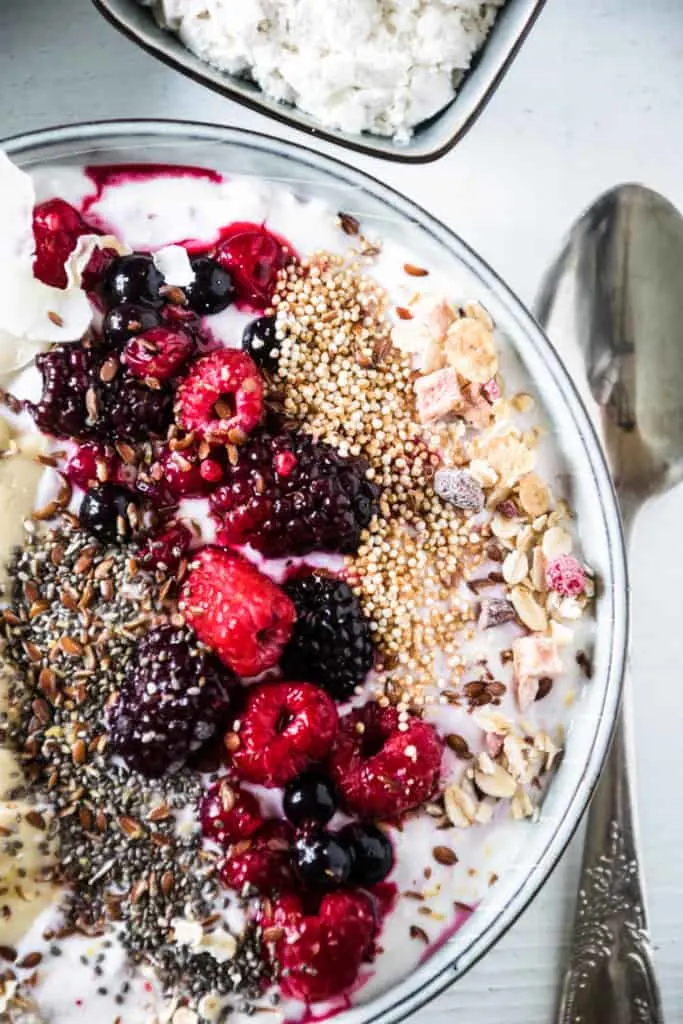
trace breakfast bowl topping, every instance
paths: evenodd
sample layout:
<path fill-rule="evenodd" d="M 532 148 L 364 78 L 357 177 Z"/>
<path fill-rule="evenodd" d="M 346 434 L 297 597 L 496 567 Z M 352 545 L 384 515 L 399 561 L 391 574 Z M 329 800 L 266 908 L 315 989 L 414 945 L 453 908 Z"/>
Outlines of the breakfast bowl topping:
<path fill-rule="evenodd" d="M 394 978 L 397 943 L 407 972 L 473 911 L 503 867 L 501 831 L 535 819 L 561 752 L 570 705 L 588 671 L 589 608 L 596 587 L 562 491 L 561 460 L 543 430 L 525 381 L 509 383 L 505 340 L 483 308 L 402 249 L 365 235 L 358 219 L 282 191 L 190 169 L 97 168 L 84 172 L 83 197 L 24 204 L 22 258 L 41 278 L 37 287 L 78 292 L 89 313 L 76 337 L 45 337 L 2 397 L 0 484 L 22 465 L 34 475 L 6 561 L 1 614 L 7 684 L 0 697 L 0 754 L 11 756 L 30 820 L 45 838 L 36 855 L 52 887 L 41 925 L 21 930 L 11 968 L 19 999 L 29 996 L 68 1024 L 77 1010 L 53 1005 L 56 957 L 66 957 L 90 1013 L 130 1019 L 209 1022 L 283 1001 L 283 1012 L 322 1014 L 363 996 L 366 980 Z M 235 210 L 237 198 L 254 218 L 199 230 L 198 208 Z M 0 884 L 27 854 L 5 830 L 0 801 Z M 293 205 L 311 241 L 296 251 L 281 232 Z M 142 194 L 163 243 L 144 245 L 138 233 Z M 79 278 L 73 262 L 86 245 L 91 251 Z"/>

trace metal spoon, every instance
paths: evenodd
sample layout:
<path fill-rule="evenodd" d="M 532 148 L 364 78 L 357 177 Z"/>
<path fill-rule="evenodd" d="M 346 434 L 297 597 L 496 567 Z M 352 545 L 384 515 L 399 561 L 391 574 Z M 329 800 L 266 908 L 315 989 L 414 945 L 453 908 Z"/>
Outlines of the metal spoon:
<path fill-rule="evenodd" d="M 560 254 L 543 281 L 536 305 L 537 317 L 557 345 L 600 428 L 615 481 L 627 540 L 642 504 L 683 480 L 683 216 L 661 196 L 639 185 L 622 185 L 600 197 L 574 226 Z M 630 744 L 629 680 L 611 750 L 589 812 L 570 957 L 563 986 L 557 1024 L 662 1024 L 663 1016 L 648 934 L 645 895 L 639 864 L 636 814 L 631 792 L 633 759 Z"/>

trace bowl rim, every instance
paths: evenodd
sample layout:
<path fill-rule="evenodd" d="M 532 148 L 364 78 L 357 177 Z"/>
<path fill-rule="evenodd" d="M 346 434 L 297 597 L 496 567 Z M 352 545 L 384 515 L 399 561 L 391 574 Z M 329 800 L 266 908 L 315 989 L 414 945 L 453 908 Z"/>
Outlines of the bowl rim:
<path fill-rule="evenodd" d="M 416 220 L 491 292 L 519 333 L 525 335 L 550 373 L 578 427 L 594 484 L 601 498 L 601 511 L 606 534 L 606 553 L 612 585 L 609 591 L 614 606 L 602 704 L 583 772 L 567 802 L 564 815 L 547 840 L 538 860 L 517 884 L 498 915 L 460 954 L 448 953 L 448 942 L 423 961 L 409 976 L 365 1003 L 352 1007 L 342 1019 L 357 1024 L 396 1024 L 434 998 L 467 972 L 501 939 L 546 884 L 576 831 L 595 791 L 615 730 L 627 665 L 630 628 L 630 600 L 625 542 L 617 496 L 597 430 L 567 369 L 534 317 L 490 266 L 453 231 L 416 203 L 367 172 L 355 169 L 336 158 L 294 142 L 286 142 L 248 129 L 169 119 L 115 119 L 62 125 L 1 138 L 0 145 L 11 157 L 19 157 L 39 147 L 73 146 L 79 143 L 128 143 L 153 136 L 183 142 L 236 144 L 291 157 L 352 186 L 352 180 L 402 217 Z"/>
<path fill-rule="evenodd" d="M 547 0 L 529 0 L 532 4 L 504 57 L 499 63 L 479 97 L 472 102 L 459 121 L 454 116 L 455 128 L 444 140 L 403 150 L 396 144 L 385 146 L 362 140 L 374 138 L 370 133 L 354 135 L 316 125 L 311 116 L 282 104 L 274 103 L 272 108 L 257 96 L 253 97 L 240 89 L 234 77 L 202 61 L 173 36 L 166 40 L 161 36 L 158 41 L 142 36 L 117 7 L 118 0 L 91 0 L 95 8 L 117 31 L 144 51 L 190 79 L 220 95 L 284 125 L 358 153 L 397 163 L 418 165 L 434 162 L 449 152 L 470 131 L 491 101 L 544 8 Z M 456 94 L 449 104 L 430 118 L 430 123 L 441 122 L 453 109 L 459 98 Z M 204 63 L 205 69 L 195 66 L 195 62 Z M 476 73 L 477 65 L 466 74 Z"/>

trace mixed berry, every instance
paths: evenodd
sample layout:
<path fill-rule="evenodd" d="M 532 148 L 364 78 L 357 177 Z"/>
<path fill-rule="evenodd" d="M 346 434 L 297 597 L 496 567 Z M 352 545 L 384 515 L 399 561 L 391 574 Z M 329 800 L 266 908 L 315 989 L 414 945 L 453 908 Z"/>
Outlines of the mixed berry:
<path fill-rule="evenodd" d="M 406 315 L 399 328 L 434 333 L 421 375 L 414 370 L 415 337 L 393 338 L 380 291 L 361 276 L 356 258 L 375 255 L 366 239 L 350 263 L 324 254 L 302 262 L 289 244 L 264 226 L 246 222 L 226 227 L 211 247 L 187 253 L 192 282 L 169 286 L 152 253 L 95 249 L 82 279 L 97 316 L 81 342 L 59 344 L 35 358 L 43 393 L 25 406 L 42 432 L 56 440 L 54 463 L 66 482 L 49 543 L 50 589 L 33 593 L 17 575 L 15 588 L 21 614 L 5 618 L 18 665 L 27 671 L 30 715 L 24 715 L 23 751 L 65 806 L 59 775 L 48 775 L 53 715 L 60 738 L 69 712 L 66 770 L 108 773 L 120 781 L 113 817 L 134 846 L 150 833 L 152 854 L 133 854 L 116 885 L 130 896 L 124 912 L 117 901 L 110 917 L 131 931 L 130 954 L 140 960 L 172 945 L 178 918 L 189 913 L 184 886 L 173 874 L 176 843 L 183 847 L 182 875 L 196 880 L 192 922 L 215 924 L 211 906 L 236 904 L 249 921 L 233 974 L 211 975 L 211 984 L 239 990 L 242 971 L 257 962 L 254 991 L 276 982 L 281 993 L 310 1004 L 331 999 L 358 985 L 381 950 L 383 920 L 395 896 L 398 836 L 424 814 L 443 830 L 491 820 L 495 800 L 510 800 L 517 818 L 534 812 L 523 787 L 544 777 L 556 749 L 548 738 L 516 737 L 500 716 L 481 728 L 483 751 L 475 756 L 462 735 L 443 735 L 430 718 L 429 704 L 452 705 L 465 717 L 500 704 L 507 688 L 480 658 L 463 679 L 462 632 L 524 627 L 509 653 L 520 708 L 544 699 L 563 667 L 548 619 L 590 597 L 590 574 L 552 529 L 550 497 L 517 435 L 486 452 L 470 439 L 492 421 L 501 393 L 486 319 L 440 303 L 417 328 Z M 53 199 L 34 210 L 35 274 L 57 288 L 67 287 L 66 262 L 82 235 L 94 233 L 78 209 Z M 471 578 L 488 565 L 478 605 L 450 600 L 457 584 Z M 74 843 L 106 844 L 86 799 Z M 243 316 L 234 337 L 218 340 L 211 318 L 234 306 Z M 41 619 L 53 602 L 58 654 L 39 650 Z M 166 978 L 206 973 L 207 962 L 184 954 Z M 441 867 L 458 863 L 451 846 L 437 844 L 433 858 Z M 523 527 L 543 558 L 512 547 Z M 63 609 L 78 617 L 78 636 L 64 634 Z M 187 840 L 173 815 L 182 808 L 192 818 Z M 504 485 L 507 458 L 522 465 L 511 486 Z M 105 867 L 98 913 L 110 914 Z M 73 680 L 59 658 L 84 659 Z M 456 761 L 465 773 L 458 784 L 447 781 Z M 491 508 L 499 532 L 480 523 Z M 60 576 L 64 557 L 73 571 L 66 584 Z M 488 588 L 514 581 L 504 595 Z"/>

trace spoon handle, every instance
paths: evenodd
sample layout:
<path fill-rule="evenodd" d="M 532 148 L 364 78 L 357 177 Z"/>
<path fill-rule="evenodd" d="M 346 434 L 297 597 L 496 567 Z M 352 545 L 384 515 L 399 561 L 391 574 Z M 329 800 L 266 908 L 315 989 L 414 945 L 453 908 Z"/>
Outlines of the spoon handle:
<path fill-rule="evenodd" d="M 647 927 L 644 896 L 638 857 L 635 813 L 629 778 L 632 764 L 628 740 L 629 714 L 628 701 L 629 679 L 625 683 L 625 704 L 619 716 L 611 750 L 590 808 L 576 909 L 571 952 L 563 986 L 557 1024 L 664 1024 Z"/>

